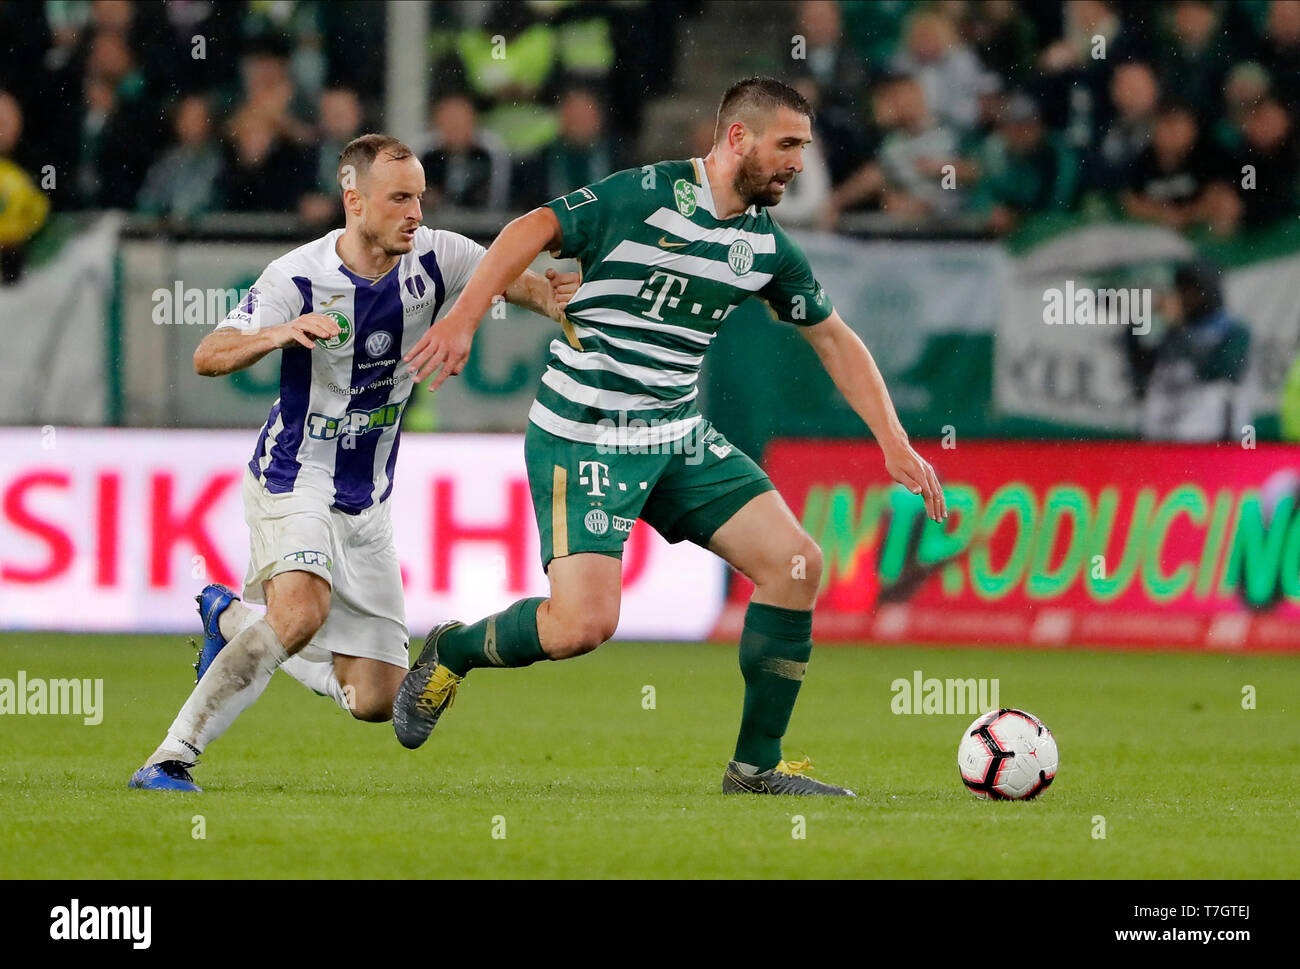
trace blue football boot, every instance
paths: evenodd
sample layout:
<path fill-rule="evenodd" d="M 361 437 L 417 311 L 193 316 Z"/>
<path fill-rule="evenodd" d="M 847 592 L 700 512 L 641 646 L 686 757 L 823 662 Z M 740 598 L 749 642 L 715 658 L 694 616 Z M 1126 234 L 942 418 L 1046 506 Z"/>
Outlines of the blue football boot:
<path fill-rule="evenodd" d="M 201 788 L 197 786 L 189 772 L 189 768 L 195 765 L 176 760 L 169 760 L 140 768 L 132 777 L 128 786 L 133 789 L 191 792 L 201 792 Z"/>
<path fill-rule="evenodd" d="M 194 668 L 196 672 L 196 683 L 200 680 L 227 642 L 220 630 L 219 618 L 232 601 L 238 601 L 239 597 L 230 589 L 223 585 L 214 583 L 208 585 L 195 597 L 203 627 L 204 641 Z"/>

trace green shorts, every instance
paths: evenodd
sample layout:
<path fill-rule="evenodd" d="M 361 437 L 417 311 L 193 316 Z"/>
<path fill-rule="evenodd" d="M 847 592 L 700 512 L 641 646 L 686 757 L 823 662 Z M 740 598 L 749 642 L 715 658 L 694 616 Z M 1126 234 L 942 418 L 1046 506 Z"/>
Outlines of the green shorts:
<path fill-rule="evenodd" d="M 714 533 L 752 498 L 775 488 L 766 474 L 752 459 L 729 443 L 704 419 L 683 439 L 638 453 L 636 449 L 617 451 L 558 437 L 530 423 L 525 436 L 525 460 L 541 543 L 542 564 L 545 569 L 554 558 L 590 551 L 621 558 L 623 546 L 637 518 L 644 520 L 672 544 L 686 539 L 705 548 Z"/>

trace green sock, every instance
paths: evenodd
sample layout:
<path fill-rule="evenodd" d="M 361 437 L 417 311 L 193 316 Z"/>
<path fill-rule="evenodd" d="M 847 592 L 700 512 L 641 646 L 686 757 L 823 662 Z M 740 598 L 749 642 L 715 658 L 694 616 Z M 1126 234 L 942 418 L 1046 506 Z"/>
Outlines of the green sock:
<path fill-rule="evenodd" d="M 481 667 L 525 667 L 547 657 L 540 644 L 536 618 L 537 609 L 546 599 L 539 597 L 518 600 L 501 612 L 473 624 L 455 628 L 443 634 L 438 645 L 439 661 L 454 673 L 462 677 L 471 669 Z"/>
<path fill-rule="evenodd" d="M 782 758 L 781 742 L 789 721 L 812 650 L 811 634 L 812 610 L 797 610 L 750 602 L 747 610 L 739 648 L 740 667 L 746 683 L 741 726 L 734 756 L 736 762 L 755 766 L 760 773 L 776 766 Z"/>

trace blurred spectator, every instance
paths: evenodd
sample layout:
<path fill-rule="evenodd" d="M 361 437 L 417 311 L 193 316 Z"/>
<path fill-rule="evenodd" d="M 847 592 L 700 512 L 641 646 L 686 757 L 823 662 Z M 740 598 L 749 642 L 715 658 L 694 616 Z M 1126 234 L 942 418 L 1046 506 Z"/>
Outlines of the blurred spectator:
<path fill-rule="evenodd" d="M 536 15 L 549 21 L 554 31 L 556 40 L 558 68 L 560 75 L 567 84 L 592 86 L 603 85 L 610 74 L 616 58 L 610 24 L 603 5 L 588 3 L 558 3 L 533 0 L 528 4 Z"/>
<path fill-rule="evenodd" d="M 864 63 L 874 68 L 888 63 L 898 51 L 906 17 L 914 10 L 914 4 L 909 0 L 841 0 L 846 34 Z"/>
<path fill-rule="evenodd" d="M 526 190 L 531 181 L 534 190 L 528 199 L 520 199 L 524 206 L 539 199 L 559 198 L 579 186 L 591 184 L 618 169 L 613 147 L 606 131 L 603 107 L 592 91 L 582 88 L 574 88 L 565 93 L 560 103 L 560 136 L 545 148 L 531 169 L 525 169 L 520 188 Z"/>
<path fill-rule="evenodd" d="M 893 77 L 882 82 L 873 94 L 873 106 L 877 122 L 886 133 L 875 160 L 866 164 L 834 191 L 823 218 L 823 226 L 832 227 L 841 211 L 866 201 L 878 201 L 882 210 L 901 221 L 917 221 L 931 216 L 955 214 L 962 205 L 970 171 L 959 157 L 959 140 L 953 132 L 938 123 L 928 109 L 926 97 L 919 80 L 909 77 Z M 944 165 L 955 166 L 954 188 L 943 187 Z"/>
<path fill-rule="evenodd" d="M 6 91 L 17 100 L 18 104 L 28 116 L 39 106 L 38 98 L 49 95 L 45 82 L 43 61 L 52 43 L 48 17 L 32 16 L 31 4 L 20 0 L 0 0 L 0 71 L 0 91 Z"/>
<path fill-rule="evenodd" d="M 832 183 L 843 181 L 862 165 L 865 156 L 864 133 L 856 122 L 853 108 L 841 105 L 827 105 L 823 103 L 821 90 L 811 77 L 804 77 L 794 81 L 792 86 L 804 96 L 815 113 L 812 122 L 814 144 L 821 163 L 827 169 L 827 176 Z M 710 147 L 714 136 L 711 123 L 708 136 Z"/>
<path fill-rule="evenodd" d="M 362 133 L 363 111 L 356 92 L 347 88 L 332 88 L 324 91 L 319 98 L 319 138 L 309 151 L 310 189 L 299 201 L 299 214 L 305 223 L 318 226 L 341 221 L 343 214 L 337 174 L 340 156 L 347 144 Z"/>
<path fill-rule="evenodd" d="M 45 223 L 49 209 L 49 202 L 28 173 L 12 159 L 21 138 L 23 121 L 21 108 L 16 98 L 4 91 L 0 91 L 0 285 L 12 284 L 19 278 L 24 263 L 27 243 Z"/>
<path fill-rule="evenodd" d="M 697 17 L 703 10 L 703 0 L 625 0 L 620 3 L 603 5 L 600 12 L 609 19 L 614 53 L 614 61 L 607 79 L 599 88 L 606 99 L 611 132 L 620 151 L 630 154 L 643 126 L 643 115 L 649 99 L 671 93 L 678 62 L 685 46 L 680 39 L 687 18 Z"/>
<path fill-rule="evenodd" d="M 460 92 L 468 94 L 483 113 L 483 124 L 502 138 L 511 152 L 521 156 L 532 154 L 554 139 L 558 132 L 558 118 L 540 100 L 551 93 L 560 71 L 557 33 L 529 4 L 497 1 L 491 5 L 486 23 L 462 30 L 455 39 L 453 49 L 435 66 L 433 90 L 440 92 Z"/>
<path fill-rule="evenodd" d="M 1229 40 L 1220 29 L 1220 16 L 1215 6 L 1206 0 L 1179 0 L 1173 6 L 1169 20 L 1168 35 L 1160 46 L 1156 63 L 1163 87 L 1167 90 L 1177 92 L 1178 96 L 1197 109 L 1202 123 L 1207 123 L 1218 108 L 1224 79 L 1230 64 Z"/>
<path fill-rule="evenodd" d="M 242 27 L 239 6 L 201 2 L 170 2 L 158 5 L 166 19 L 159 42 L 151 46 L 159 79 L 168 88 L 167 95 L 198 93 L 213 95 L 233 90 L 238 80 L 239 55 Z M 195 38 L 202 38 L 201 47 L 197 46 Z"/>
<path fill-rule="evenodd" d="M 158 135 L 158 125 L 150 106 L 138 99 L 143 83 L 122 35 L 116 32 L 104 32 L 96 35 L 91 43 L 83 84 L 83 106 L 80 119 L 74 182 L 74 193 L 84 206 L 94 208 L 131 207 L 138 194 Z"/>
<path fill-rule="evenodd" d="M 819 91 L 821 104 L 838 107 L 853 105 L 867 80 L 865 68 L 856 53 L 845 41 L 840 6 L 833 0 L 803 0 L 797 6 L 796 34 L 805 39 L 804 60 L 794 62 L 795 71 L 801 70 L 814 81 Z"/>
<path fill-rule="evenodd" d="M 1285 220 L 1295 220 L 1297 213 L 1297 174 L 1300 170 L 1300 150 L 1294 120 L 1276 99 L 1266 98 L 1249 109 L 1243 120 L 1244 141 L 1234 172 L 1241 187 L 1242 221 L 1247 228 L 1263 228 Z M 1242 168 L 1248 165 L 1252 170 L 1248 182 Z"/>
<path fill-rule="evenodd" d="M 310 186 L 309 162 L 304 152 L 282 136 L 273 118 L 262 111 L 247 107 L 237 114 L 229 126 L 229 135 L 224 147 L 222 172 L 219 184 L 224 208 L 230 211 L 295 212 L 300 198 Z"/>
<path fill-rule="evenodd" d="M 908 18 L 905 35 L 905 46 L 894 58 L 891 65 L 893 72 L 914 76 L 921 86 L 927 104 L 939 123 L 951 128 L 960 135 L 972 131 L 979 121 L 979 95 L 997 86 L 968 45 L 961 41 L 953 21 L 941 11 L 922 9 Z"/>
<path fill-rule="evenodd" d="M 269 3 L 251 3 L 243 17 L 243 33 L 263 49 L 274 48 L 283 59 L 284 68 L 299 109 L 304 112 L 316 101 L 327 80 L 327 65 L 323 39 L 324 17 L 328 4 L 298 0 L 279 0 Z"/>
<path fill-rule="evenodd" d="M 1176 231 L 1207 224 L 1216 234 L 1228 235 L 1235 231 L 1241 212 L 1241 204 L 1230 182 L 1230 170 L 1222 157 L 1200 133 L 1194 111 L 1183 103 L 1169 102 L 1161 108 L 1156 118 L 1151 145 L 1137 157 L 1132 168 L 1123 200 L 1126 211 L 1133 218 L 1153 220 Z"/>
<path fill-rule="evenodd" d="M 439 100 L 433 107 L 433 130 L 427 145 L 419 153 L 424 167 L 430 207 L 445 203 L 454 206 L 504 210 L 509 203 L 510 159 L 501 140 L 491 133 L 480 129 L 473 104 L 466 96 L 452 95 Z"/>
<path fill-rule="evenodd" d="M 138 200 L 138 209 L 147 214 L 185 220 L 212 210 L 218 202 L 217 185 L 222 163 L 221 152 L 214 136 L 209 107 L 206 98 L 201 95 L 191 95 L 182 99 L 173 109 L 174 144 L 149 169 Z"/>
<path fill-rule="evenodd" d="M 1108 0 L 1066 0 L 1062 37 L 1047 46 L 1037 60 L 1041 74 L 1040 91 L 1044 103 L 1052 107 L 1044 116 L 1049 127 L 1064 131 L 1069 142 L 1078 149 L 1093 145 L 1107 125 L 1111 76 L 1116 65 L 1142 56 L 1144 45 L 1140 36 L 1124 22 Z"/>
<path fill-rule="evenodd" d="M 1114 191 L 1125 185 L 1133 165 L 1150 144 L 1159 102 L 1160 92 L 1155 74 L 1147 63 L 1136 61 L 1117 67 L 1112 78 L 1110 91 L 1113 108 L 1113 117 L 1102 138 L 1091 181 L 1094 187 Z"/>
<path fill-rule="evenodd" d="M 1266 32 L 1261 45 L 1259 59 L 1273 80 L 1276 94 L 1294 115 L 1300 108 L 1300 0 L 1274 0 L 1269 9 Z"/>
<path fill-rule="evenodd" d="M 1141 433 L 1145 439 L 1163 441 L 1237 441 L 1243 425 L 1250 422 L 1252 410 L 1246 376 L 1250 343 L 1250 332 L 1224 310 L 1218 269 L 1202 262 L 1182 265 L 1175 272 L 1173 287 L 1162 297 L 1159 308 L 1166 329 L 1152 348 L 1128 326 L 1123 331 L 1135 391 L 1142 400 Z"/>
<path fill-rule="evenodd" d="M 959 26 L 961 34 L 979 57 L 984 67 L 1011 85 L 1017 87 L 1025 86 L 1030 80 L 1036 45 L 1036 30 L 1032 20 L 1021 11 L 1013 0 L 980 0 L 966 5 L 966 12 Z"/>
<path fill-rule="evenodd" d="M 1250 111 L 1270 93 L 1271 81 L 1265 69 L 1256 62 L 1244 62 L 1235 66 L 1230 72 L 1224 86 L 1224 109 L 1214 128 L 1215 138 L 1219 145 L 1232 155 L 1239 154 L 1243 147 L 1244 141 L 1242 131 L 1246 118 Z"/>
<path fill-rule="evenodd" d="M 274 47 L 269 46 L 253 50 L 241 62 L 245 99 L 236 114 L 242 117 L 256 115 L 271 128 L 277 136 L 303 148 L 308 147 L 314 140 L 313 128 L 294 114 L 291 109 L 295 96 L 294 87 L 287 58 Z"/>
<path fill-rule="evenodd" d="M 978 155 L 979 180 L 975 193 L 975 206 L 989 211 L 989 225 L 994 232 L 1003 233 L 1013 230 L 1026 215 L 1049 211 L 1064 211 L 1073 207 L 1079 184 L 1079 156 L 1059 135 L 1047 131 L 1043 125 L 1038 105 L 1024 93 L 1017 93 L 1007 99 L 997 131 L 985 141 Z"/>

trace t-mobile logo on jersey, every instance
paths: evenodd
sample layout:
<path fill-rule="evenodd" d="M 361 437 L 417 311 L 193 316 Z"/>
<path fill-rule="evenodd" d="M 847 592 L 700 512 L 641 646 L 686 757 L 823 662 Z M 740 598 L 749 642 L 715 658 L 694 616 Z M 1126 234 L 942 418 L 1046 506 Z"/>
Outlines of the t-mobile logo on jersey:
<path fill-rule="evenodd" d="M 604 497 L 605 492 L 601 489 L 609 487 L 609 479 L 608 474 L 609 466 L 603 463 L 594 461 L 580 461 L 579 466 L 579 483 L 583 485 L 590 485 L 590 490 L 586 493 L 590 496 Z"/>
<path fill-rule="evenodd" d="M 664 320 L 660 312 L 666 300 L 670 309 L 675 309 L 680 303 L 678 296 L 671 295 L 671 291 L 676 287 L 679 293 L 684 293 L 688 280 L 684 277 L 661 271 L 654 271 L 647 283 L 647 288 L 640 293 L 641 298 L 653 301 L 653 306 L 643 314 L 648 317 L 660 321 Z M 656 295 L 653 287 L 658 282 L 662 282 Z"/>

